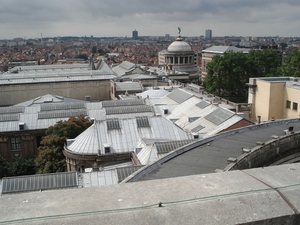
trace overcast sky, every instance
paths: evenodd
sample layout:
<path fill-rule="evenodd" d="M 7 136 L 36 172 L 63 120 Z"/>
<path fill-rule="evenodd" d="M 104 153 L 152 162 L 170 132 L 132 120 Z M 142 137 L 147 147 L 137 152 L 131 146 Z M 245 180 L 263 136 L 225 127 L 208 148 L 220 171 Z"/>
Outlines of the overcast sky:
<path fill-rule="evenodd" d="M 40 37 L 42 32 L 43 37 L 70 36 L 92 36 L 96 37 L 123 36 L 132 37 L 132 31 L 137 29 L 139 36 L 163 36 L 167 33 L 175 37 L 178 32 L 177 27 L 181 27 L 181 36 L 197 36 L 204 35 L 206 29 L 211 29 L 213 36 L 271 36 L 300 37 L 300 0 L 171 0 L 97 0 L 0 0 L 0 39 L 9 39 L 17 37 L 30 38 Z"/>

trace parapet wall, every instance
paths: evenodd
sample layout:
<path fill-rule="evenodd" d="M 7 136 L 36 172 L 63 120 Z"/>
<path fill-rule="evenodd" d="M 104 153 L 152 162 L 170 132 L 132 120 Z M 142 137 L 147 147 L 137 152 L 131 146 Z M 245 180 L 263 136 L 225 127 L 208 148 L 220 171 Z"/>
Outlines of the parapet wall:
<path fill-rule="evenodd" d="M 286 157 L 290 156 L 289 159 L 297 157 L 300 157 L 300 131 L 293 133 L 286 136 L 281 137 L 273 136 L 273 140 L 270 140 L 264 143 L 257 143 L 258 145 L 251 149 L 243 149 L 244 153 L 237 158 L 235 162 L 230 163 L 223 171 L 236 170 L 240 170 L 259 167 L 267 166 L 277 161 Z"/>

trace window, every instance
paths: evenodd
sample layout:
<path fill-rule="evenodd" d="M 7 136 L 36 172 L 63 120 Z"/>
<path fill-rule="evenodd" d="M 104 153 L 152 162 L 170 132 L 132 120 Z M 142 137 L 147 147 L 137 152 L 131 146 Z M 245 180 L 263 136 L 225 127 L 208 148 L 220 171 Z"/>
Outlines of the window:
<path fill-rule="evenodd" d="M 12 137 L 11 140 L 11 150 L 17 150 L 21 148 L 20 145 L 20 137 Z"/>
<path fill-rule="evenodd" d="M 298 103 L 294 102 L 293 103 L 293 110 L 298 110 Z"/>
<path fill-rule="evenodd" d="M 109 154 L 110 152 L 110 147 L 106 147 L 104 148 L 105 150 L 105 154 Z"/>
<path fill-rule="evenodd" d="M 291 101 L 288 101 L 287 99 L 286 104 L 286 108 L 291 108 Z"/>

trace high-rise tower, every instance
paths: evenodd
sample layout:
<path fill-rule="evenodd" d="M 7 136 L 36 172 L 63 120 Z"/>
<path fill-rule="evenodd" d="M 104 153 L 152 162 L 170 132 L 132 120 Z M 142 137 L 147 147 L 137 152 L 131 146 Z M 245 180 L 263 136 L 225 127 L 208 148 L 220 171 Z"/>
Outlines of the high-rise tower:
<path fill-rule="evenodd" d="M 138 38 L 138 31 L 134 30 L 133 32 L 132 30 L 132 39 L 137 40 Z"/>
<path fill-rule="evenodd" d="M 207 40 L 211 40 L 212 38 L 212 30 L 208 29 L 205 31 L 205 39 Z"/>

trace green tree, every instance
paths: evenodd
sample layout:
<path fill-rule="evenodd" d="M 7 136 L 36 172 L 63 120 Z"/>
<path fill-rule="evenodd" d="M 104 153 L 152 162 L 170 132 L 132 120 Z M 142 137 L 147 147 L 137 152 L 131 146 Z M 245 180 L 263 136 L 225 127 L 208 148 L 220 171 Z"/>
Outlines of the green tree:
<path fill-rule="evenodd" d="M 250 77 L 264 77 L 279 76 L 278 69 L 280 68 L 281 64 L 281 59 L 278 53 L 275 49 L 265 49 L 263 50 L 251 50 L 247 55 L 247 66 Z"/>
<path fill-rule="evenodd" d="M 21 158 L 15 158 L 13 161 L 9 162 L 8 163 L 8 175 L 11 176 L 17 176 L 28 175 L 32 175 L 36 173 L 34 159 L 19 157 Z"/>
<path fill-rule="evenodd" d="M 207 66 L 207 75 L 205 79 L 203 84 L 208 92 L 222 97 L 227 97 L 234 96 L 246 98 L 247 94 L 248 87 L 246 85 L 250 77 L 279 76 L 278 70 L 280 67 L 280 58 L 276 50 L 272 49 L 266 49 L 264 50 L 252 50 L 247 54 L 240 52 L 234 52 L 230 51 L 223 54 L 223 56 L 219 55 L 214 56 L 211 62 Z"/>
<path fill-rule="evenodd" d="M 5 159 L 0 156 L 0 178 L 7 176 L 8 176 L 8 164 Z"/>
<path fill-rule="evenodd" d="M 293 49 L 292 52 L 287 55 L 284 60 L 284 64 L 282 66 L 280 70 L 282 76 L 295 77 L 300 77 L 300 51 L 297 49 Z"/>
<path fill-rule="evenodd" d="M 207 69 L 207 76 L 204 82 L 204 87 L 205 85 L 207 91 L 213 94 L 224 97 L 225 96 L 229 96 L 233 93 L 237 95 L 237 94 L 244 95 L 244 93 L 248 79 L 246 60 L 246 55 L 240 52 L 236 52 L 229 51 L 231 52 L 225 52 L 223 56 L 218 55 L 214 56 L 212 61 L 208 64 Z"/>
<path fill-rule="evenodd" d="M 88 121 L 90 120 L 83 117 L 85 116 L 80 116 L 78 117 L 71 117 L 66 121 L 61 121 L 57 122 L 54 126 L 49 127 L 46 132 L 46 136 L 44 136 L 41 142 L 42 145 L 39 148 L 39 154 L 35 160 L 35 164 L 37 169 L 37 173 L 49 173 L 62 172 L 66 171 L 66 164 L 65 157 L 63 154 L 63 148 L 67 138 L 73 139 L 81 133 L 91 125 L 92 125 L 93 121 Z"/>

